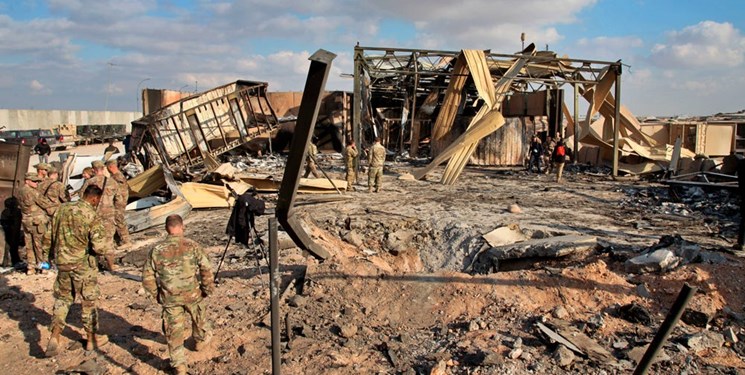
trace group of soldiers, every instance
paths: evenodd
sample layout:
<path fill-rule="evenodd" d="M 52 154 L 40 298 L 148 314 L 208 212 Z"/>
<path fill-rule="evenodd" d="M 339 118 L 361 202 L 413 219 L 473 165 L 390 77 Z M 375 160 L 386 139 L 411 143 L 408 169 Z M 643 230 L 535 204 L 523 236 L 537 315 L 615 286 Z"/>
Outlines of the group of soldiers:
<path fill-rule="evenodd" d="M 80 299 L 82 325 L 86 333 L 85 349 L 89 351 L 97 349 L 109 342 L 108 336 L 99 334 L 97 303 L 100 292 L 98 282 L 99 258 L 107 260 L 109 269 L 113 272 L 115 267 L 110 257 L 113 247 L 113 240 L 109 234 L 102 213 L 96 211 L 106 197 L 105 189 L 112 189 L 107 179 L 101 180 L 96 175 L 92 177 L 83 189 L 80 201 L 62 204 L 52 218 L 50 227 L 44 237 L 42 247 L 55 254 L 57 274 L 53 289 L 55 300 L 50 328 L 51 333 L 45 353 L 48 358 L 58 354 L 62 346 L 60 340 L 70 308 L 76 298 Z M 166 220 L 165 225 L 168 236 L 151 250 L 143 268 L 143 286 L 149 297 L 162 305 L 163 328 L 169 350 L 171 363 L 175 374 L 182 375 L 187 374 L 184 344 L 187 326 L 191 326 L 198 352 L 206 348 L 212 336 L 210 326 L 206 318 L 206 309 L 203 299 L 213 293 L 214 284 L 210 260 L 198 243 L 184 237 L 184 227 L 182 217 L 172 214 Z"/>
<path fill-rule="evenodd" d="M 70 203 L 70 196 L 58 178 L 58 169 L 43 163 L 36 166 L 37 172 L 25 175 L 26 184 L 18 195 L 23 213 L 23 229 L 27 239 L 29 273 L 45 271 L 40 265 L 52 259 L 57 273 L 53 288 L 54 304 L 50 328 L 51 334 L 44 354 L 49 357 L 57 355 L 63 347 L 60 341 L 71 306 L 77 298 L 81 305 L 81 318 L 86 337 L 85 349 L 89 351 L 97 349 L 109 342 L 108 336 L 99 334 L 97 302 L 101 292 L 98 284 L 99 264 L 104 261 L 107 269 L 113 272 L 116 267 L 112 258 L 115 242 L 114 233 L 118 233 L 123 243 L 128 245 L 130 240 L 123 214 L 128 196 L 128 186 L 115 161 L 108 162 L 96 161 L 82 173 L 86 179 L 78 193 L 81 199 Z M 184 343 L 187 326 L 191 326 L 198 350 L 204 350 L 212 337 L 203 300 L 214 291 L 212 270 L 209 258 L 198 243 L 184 237 L 184 225 L 181 216 L 171 215 L 166 220 L 167 238 L 152 249 L 143 268 L 143 286 L 149 297 L 163 307 L 163 327 L 169 349 L 171 364 L 176 374 L 187 374 Z"/>
<path fill-rule="evenodd" d="M 42 243 L 43 236 L 48 232 L 49 225 L 54 215 L 62 204 L 70 201 L 71 195 L 60 179 L 59 167 L 45 163 L 40 163 L 35 166 L 36 173 L 30 172 L 25 175 L 25 183 L 17 196 L 21 212 L 21 221 L 26 250 L 27 275 L 45 272 L 48 256 L 45 252 Z M 95 208 L 105 228 L 110 240 L 114 240 L 114 232 L 118 235 L 121 247 L 124 248 L 130 244 L 129 234 L 124 217 L 124 213 L 127 203 L 129 191 L 125 176 L 120 172 L 116 159 L 105 162 L 97 160 L 92 163 L 92 167 L 84 169 L 83 175 L 86 179 L 80 191 L 85 191 L 86 187 L 92 185 L 98 186 L 103 192 L 102 198 Z M 110 176 L 106 176 L 105 169 L 108 169 Z"/>
<path fill-rule="evenodd" d="M 385 148 L 381 144 L 379 138 L 375 138 L 375 142 L 368 152 L 368 158 L 369 162 L 368 169 L 368 192 L 376 191 L 376 193 L 380 191 L 382 187 L 382 183 L 383 167 L 385 162 L 386 152 Z M 355 186 L 357 182 L 357 177 L 355 165 L 355 161 L 359 153 L 353 140 L 348 140 L 344 153 L 344 157 L 346 169 L 346 177 L 347 185 L 350 190 L 355 191 Z"/>

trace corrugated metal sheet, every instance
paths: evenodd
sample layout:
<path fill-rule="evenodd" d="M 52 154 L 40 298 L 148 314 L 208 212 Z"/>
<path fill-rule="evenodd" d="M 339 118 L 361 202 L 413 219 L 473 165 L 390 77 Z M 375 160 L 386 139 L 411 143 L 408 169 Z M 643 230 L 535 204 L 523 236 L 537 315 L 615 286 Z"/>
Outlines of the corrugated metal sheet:
<path fill-rule="evenodd" d="M 529 118 L 515 117 L 505 118 L 506 122 L 505 125 L 479 142 L 478 146 L 470 160 L 470 164 L 482 166 L 508 166 L 523 165 L 523 162 L 527 156 L 527 151 L 531 138 L 535 131 L 535 122 Z"/>

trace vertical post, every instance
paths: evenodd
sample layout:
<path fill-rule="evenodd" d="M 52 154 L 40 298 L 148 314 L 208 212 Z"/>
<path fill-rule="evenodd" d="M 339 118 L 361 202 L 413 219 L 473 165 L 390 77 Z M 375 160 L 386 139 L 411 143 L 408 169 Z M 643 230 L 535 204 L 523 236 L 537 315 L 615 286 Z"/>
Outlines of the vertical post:
<path fill-rule="evenodd" d="M 618 177 L 619 149 L 620 123 L 621 113 L 620 115 L 621 99 L 621 79 L 622 67 L 620 59 L 613 68 L 616 70 L 615 93 L 615 111 L 613 124 L 614 128 L 613 155 L 613 169 L 612 173 L 613 177 Z"/>
<path fill-rule="evenodd" d="M 277 218 L 269 218 L 269 270 L 270 276 L 271 334 L 272 356 L 272 375 L 280 375 L 281 358 L 280 335 L 279 302 L 279 293 L 280 277 L 278 263 L 278 249 L 277 226 Z"/>
<path fill-rule="evenodd" d="M 353 140 L 356 144 L 358 149 L 362 150 L 361 137 L 361 105 L 362 101 L 361 94 L 362 66 L 364 50 L 357 45 L 354 49 L 354 81 L 353 88 L 352 129 L 352 134 Z M 360 157 L 359 153 L 354 162 L 356 171 L 359 172 L 359 164 Z"/>
<path fill-rule="evenodd" d="M 420 133 L 420 125 L 416 118 L 416 110 L 417 100 L 416 100 L 419 82 L 418 61 L 419 54 L 416 51 L 414 54 L 414 83 L 412 103 L 411 111 L 411 123 L 410 152 L 410 157 L 414 158 L 417 156 L 418 152 Z"/>
<path fill-rule="evenodd" d="M 579 121 L 579 88 L 578 83 L 574 83 L 573 87 L 574 89 L 574 111 L 573 115 L 574 119 L 574 128 L 573 163 L 577 165 L 577 161 L 579 153 L 579 134 L 580 130 Z"/>
<path fill-rule="evenodd" d="M 662 324 L 659 330 L 653 339 L 644 355 L 640 361 L 633 374 L 636 375 L 645 375 L 648 371 L 654 359 L 682 315 L 687 305 L 691 298 L 696 292 L 697 288 L 691 286 L 685 283 Z"/>

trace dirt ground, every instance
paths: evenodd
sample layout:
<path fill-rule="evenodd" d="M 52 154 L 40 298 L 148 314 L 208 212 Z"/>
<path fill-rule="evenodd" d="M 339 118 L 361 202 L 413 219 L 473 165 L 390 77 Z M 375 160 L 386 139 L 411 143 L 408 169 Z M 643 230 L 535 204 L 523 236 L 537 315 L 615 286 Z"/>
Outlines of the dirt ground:
<path fill-rule="evenodd" d="M 738 335 L 744 325 L 743 261 L 730 251 L 740 215 L 731 213 L 738 201 L 714 191 L 692 202 L 674 202 L 665 186 L 645 181 L 620 181 L 570 168 L 564 182 L 556 184 L 551 176 L 508 170 L 468 169 L 453 187 L 438 184 L 440 169 L 423 182 L 397 178 L 412 167 L 402 162 L 387 169 L 382 193 L 369 194 L 362 185 L 343 202 L 302 204 L 297 209 L 313 238 L 334 256 L 322 263 L 294 247 L 281 250 L 282 293 L 283 374 L 611 374 L 630 373 L 635 365 L 627 353 L 650 342 L 684 283 L 700 288 L 688 307 L 714 316 L 706 329 L 679 322 L 665 347 L 666 358 L 652 367 L 652 373 L 709 374 L 745 373 L 743 335 L 737 344 L 727 343 L 699 350 L 687 347 L 685 337 L 707 330 L 718 333 L 730 327 Z M 150 247 L 165 235 L 160 227 L 135 234 L 136 246 L 127 253 L 119 252 L 119 272 L 101 275 L 100 328 L 113 341 L 96 353 L 83 351 L 79 304 L 72 309 L 64 335 L 63 352 L 52 360 L 42 357 L 48 339 L 54 275 L 26 276 L 19 273 L 0 275 L 0 373 L 48 374 L 73 369 L 86 361 L 105 374 L 159 374 L 168 371 L 168 354 L 161 329 L 160 308 L 146 299 L 140 284 L 140 265 Z M 187 342 L 189 366 L 191 374 L 266 374 L 271 373 L 268 276 L 265 261 L 257 268 L 257 250 L 230 246 L 217 292 L 206 301 L 216 338 L 205 352 L 193 352 L 194 341 Z M 499 273 L 473 274 L 464 271 L 483 243 L 481 235 L 508 224 L 552 234 L 584 234 L 598 237 L 598 246 L 589 253 L 560 258 L 501 263 Z M 624 260 L 658 241 L 662 235 L 676 235 L 725 257 L 725 263 L 689 263 L 669 272 L 634 275 L 624 272 Z M 615 359 L 608 364 L 577 354 L 572 363 L 560 365 L 556 345 L 542 339 L 535 329 L 536 321 L 550 325 L 559 318 L 568 321 L 612 354 Z M 227 209 L 193 211 L 186 221 L 187 234 L 204 245 L 216 266 L 227 239 L 223 232 L 230 213 Z M 636 303 L 651 312 L 650 324 L 628 322 L 619 315 L 619 306 Z M 341 167 L 326 160 L 326 167 L 339 176 Z M 523 211 L 513 215 L 506 208 L 515 202 Z M 258 218 L 258 231 L 266 232 L 266 217 Z M 263 195 L 272 209 L 277 195 Z"/>

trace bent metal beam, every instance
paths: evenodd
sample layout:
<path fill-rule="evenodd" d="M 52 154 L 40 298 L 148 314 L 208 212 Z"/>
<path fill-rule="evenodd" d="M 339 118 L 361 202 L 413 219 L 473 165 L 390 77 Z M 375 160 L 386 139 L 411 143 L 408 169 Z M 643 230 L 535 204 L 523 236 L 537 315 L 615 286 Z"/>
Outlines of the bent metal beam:
<path fill-rule="evenodd" d="M 301 170 L 319 110 L 321 94 L 323 93 L 332 61 L 337 56 L 330 52 L 320 49 L 309 58 L 311 62 L 298 114 L 297 122 L 281 185 L 279 191 L 278 200 L 276 208 L 276 217 L 282 226 L 297 246 L 309 252 L 321 261 L 327 259 L 330 255 L 326 250 L 312 240 L 302 227 L 301 223 L 294 214 L 294 203 L 299 183 Z"/>

